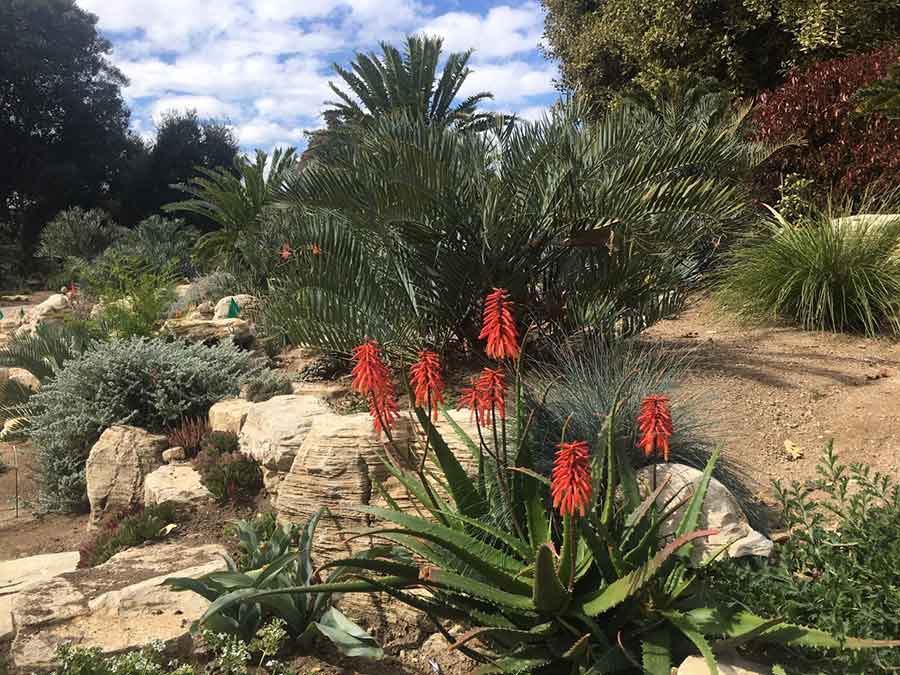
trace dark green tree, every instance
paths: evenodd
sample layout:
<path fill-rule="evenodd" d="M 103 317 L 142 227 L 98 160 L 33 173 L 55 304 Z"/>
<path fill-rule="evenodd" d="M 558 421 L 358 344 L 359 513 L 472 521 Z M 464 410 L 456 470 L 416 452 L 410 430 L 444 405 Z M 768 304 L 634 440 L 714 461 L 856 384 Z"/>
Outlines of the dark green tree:
<path fill-rule="evenodd" d="M 716 78 L 736 94 L 750 95 L 779 85 L 790 68 L 811 61 L 867 50 L 900 36 L 900 2 L 893 0 L 667 0 L 649 3 L 644 0 L 542 0 L 547 12 L 545 31 L 548 56 L 560 60 L 563 87 L 579 90 L 593 102 L 604 104 L 635 87 L 653 89 L 668 76 L 688 74 Z"/>
<path fill-rule="evenodd" d="M 75 205 L 88 208 L 103 204 L 109 197 L 109 186 L 116 181 L 124 160 L 135 141 L 128 132 L 129 112 L 120 93 L 127 80 L 106 58 L 112 46 L 96 32 L 96 17 L 78 8 L 73 0 L 0 0 L 0 146 L 4 151 L 4 161 L 0 163 L 0 222 L 7 237 L 6 250 L 10 258 L 0 264 L 8 273 L 14 262 L 26 270 L 43 225 L 64 207 Z"/>

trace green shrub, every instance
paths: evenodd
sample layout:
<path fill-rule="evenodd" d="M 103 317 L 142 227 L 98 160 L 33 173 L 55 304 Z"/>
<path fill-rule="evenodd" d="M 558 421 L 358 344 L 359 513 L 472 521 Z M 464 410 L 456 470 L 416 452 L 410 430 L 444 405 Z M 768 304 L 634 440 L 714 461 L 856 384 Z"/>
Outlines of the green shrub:
<path fill-rule="evenodd" d="M 271 529 L 269 520 L 239 521 L 234 524 L 239 540 L 241 566 L 226 557 L 228 571 L 209 574 L 198 579 L 170 578 L 165 582 L 177 590 L 194 591 L 216 605 L 220 599 L 253 592 L 307 586 L 318 582 L 320 574 L 310 556 L 316 527 L 326 509 L 321 509 L 302 527 L 289 524 L 277 525 Z M 247 642 L 258 636 L 257 644 L 266 639 L 265 624 L 271 619 L 281 620 L 281 625 L 303 650 L 309 650 L 316 636 L 327 637 L 344 655 L 380 658 L 384 654 L 374 639 L 331 605 L 332 594 L 323 586 L 323 592 L 300 595 L 281 594 L 276 598 L 232 604 L 221 611 L 209 611 L 194 625 L 216 633 L 224 633 Z M 346 574 L 341 569 L 327 573 L 324 583 L 335 582 Z M 270 650 L 275 646 L 270 644 L 265 649 Z"/>
<path fill-rule="evenodd" d="M 183 278 L 193 277 L 196 271 L 191 258 L 193 246 L 198 234 L 193 228 L 186 226 L 183 220 L 153 215 L 143 220 L 133 229 L 126 231 L 107 251 L 101 258 L 105 258 L 107 254 L 113 253 L 141 260 L 149 269 L 158 273 L 171 270 Z"/>
<path fill-rule="evenodd" d="M 195 675 L 195 669 L 188 665 L 182 665 L 167 658 L 162 643 L 156 642 L 139 651 L 113 656 L 104 656 L 100 648 L 88 648 L 70 644 L 61 645 L 55 652 L 54 659 L 58 666 L 53 675 Z"/>
<path fill-rule="evenodd" d="M 218 502 L 248 502 L 253 500 L 263 485 L 262 474 L 259 464 L 256 460 L 239 452 L 236 434 L 228 432 L 212 432 L 201 444 L 201 449 L 193 461 L 194 466 L 200 475 L 201 481 L 213 495 Z"/>
<path fill-rule="evenodd" d="M 32 419 L 31 437 L 37 448 L 38 469 L 42 485 L 41 504 L 48 509 L 69 509 L 83 507 L 85 496 L 84 463 L 90 448 L 104 430 L 115 424 L 131 424 L 162 433 L 184 417 L 205 417 L 211 405 L 220 399 L 237 396 L 241 379 L 261 367 L 252 355 L 227 344 L 211 347 L 183 342 L 133 338 L 98 344 L 80 357 L 68 361 L 53 380 L 30 400 L 37 410 Z"/>
<path fill-rule="evenodd" d="M 167 525 L 177 522 L 178 514 L 175 504 L 167 502 L 143 508 L 138 508 L 126 513 L 115 514 L 104 519 L 98 532 L 91 536 L 79 549 L 80 554 L 79 567 L 92 567 L 104 563 L 117 553 L 145 542 L 159 539 L 163 534 L 163 530 Z"/>
<path fill-rule="evenodd" d="M 777 547 L 774 562 L 737 559 L 709 568 L 710 589 L 726 603 L 796 623 L 818 626 L 842 640 L 851 635 L 864 635 L 875 638 L 897 639 L 900 634 L 900 489 L 888 476 L 871 472 L 868 466 L 857 464 L 848 467 L 840 463 L 830 443 L 817 469 L 816 492 L 795 481 L 788 486 L 776 483 L 784 527 L 791 532 L 787 541 Z M 893 650 L 822 652 L 795 649 L 785 653 L 772 653 L 771 658 L 781 660 L 787 672 L 870 673 L 896 670 L 900 665 L 900 652 Z"/>
<path fill-rule="evenodd" d="M 829 207 L 815 212 L 797 224 L 788 223 L 775 212 L 762 230 L 732 252 L 730 264 L 723 269 L 719 297 L 729 310 L 749 320 L 784 318 L 810 330 L 859 331 L 872 335 L 882 332 L 900 334 L 900 215 L 873 215 L 849 217 L 844 210 Z M 893 211 L 873 210 L 867 213 L 897 213 Z"/>
<path fill-rule="evenodd" d="M 242 384 L 242 396 L 251 402 L 263 402 L 275 396 L 293 394 L 292 381 L 281 372 L 266 368 L 248 377 Z"/>
<path fill-rule="evenodd" d="M 72 207 L 61 212 L 45 226 L 42 232 L 38 252 L 39 257 L 62 261 L 72 258 L 78 258 L 88 261 L 93 260 L 124 234 L 125 230 L 111 220 L 109 215 L 102 210 L 96 209 L 86 211 L 78 207 Z"/>

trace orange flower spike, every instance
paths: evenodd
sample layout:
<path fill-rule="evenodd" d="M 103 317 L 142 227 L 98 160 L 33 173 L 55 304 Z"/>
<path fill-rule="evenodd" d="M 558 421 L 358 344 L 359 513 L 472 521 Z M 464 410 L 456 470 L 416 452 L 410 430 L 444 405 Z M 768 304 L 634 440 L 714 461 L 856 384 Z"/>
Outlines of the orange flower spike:
<path fill-rule="evenodd" d="M 367 340 L 352 350 L 352 360 L 354 364 L 352 371 L 353 380 L 351 385 L 352 389 L 368 398 L 376 432 L 380 433 L 383 429 L 382 420 L 386 427 L 390 428 L 399 417 L 398 407 L 393 385 L 390 378 L 390 371 L 381 358 L 381 354 L 377 342 L 371 340 Z"/>
<path fill-rule="evenodd" d="M 485 426 L 487 422 L 485 413 L 487 412 L 481 406 L 477 386 L 477 378 L 472 377 L 470 386 L 461 388 L 458 395 L 458 403 L 457 410 L 470 410 L 473 416 L 481 426 Z"/>
<path fill-rule="evenodd" d="M 592 496 L 592 487 L 589 463 L 589 450 L 587 442 L 583 441 L 560 442 L 554 461 L 551 477 L 551 494 L 553 501 L 553 506 L 561 515 L 568 516 L 577 514 L 584 518 Z"/>
<path fill-rule="evenodd" d="M 513 304 L 508 298 L 509 294 L 505 289 L 496 288 L 486 297 L 483 314 L 483 326 L 478 338 L 487 340 L 485 351 L 490 358 L 499 359 L 509 358 L 514 359 L 519 355 L 518 335 L 511 309 Z"/>
<path fill-rule="evenodd" d="M 506 389 L 503 372 L 499 369 L 493 369 L 485 368 L 480 375 L 475 388 L 478 399 L 478 404 L 488 417 L 493 407 L 500 419 L 505 419 L 505 403 Z"/>
<path fill-rule="evenodd" d="M 431 406 L 432 419 L 437 420 L 439 404 L 443 402 L 444 382 L 441 373 L 441 368 L 439 358 L 435 351 L 423 350 L 418 353 L 419 360 L 410 367 L 411 383 L 413 387 L 415 398 L 415 406 L 422 407 Z"/>
<path fill-rule="evenodd" d="M 282 247 L 279 255 L 282 261 L 286 261 L 290 258 L 292 254 L 292 250 L 289 244 L 285 242 Z"/>
<path fill-rule="evenodd" d="M 644 398 L 641 404 L 637 422 L 642 435 L 638 445 L 642 449 L 645 456 L 649 457 L 656 453 L 661 453 L 664 461 L 669 462 L 669 439 L 673 432 L 673 427 L 668 397 L 661 395 L 652 395 Z"/>

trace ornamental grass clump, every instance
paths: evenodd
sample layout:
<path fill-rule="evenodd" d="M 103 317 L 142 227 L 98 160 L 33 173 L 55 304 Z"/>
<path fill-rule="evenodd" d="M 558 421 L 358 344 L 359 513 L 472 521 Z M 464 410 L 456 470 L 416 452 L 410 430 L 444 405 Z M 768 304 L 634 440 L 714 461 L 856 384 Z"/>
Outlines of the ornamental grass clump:
<path fill-rule="evenodd" d="M 341 570 L 346 577 L 341 581 L 251 592 L 233 592 L 220 597 L 204 614 L 207 621 L 240 603 L 331 592 L 385 592 L 430 617 L 451 645 L 478 663 L 473 674 L 534 672 L 544 675 L 582 675 L 618 672 L 637 672 L 666 675 L 688 654 L 701 654 L 711 673 L 717 673 L 716 651 L 738 643 L 770 642 L 838 649 L 900 645 L 892 642 L 848 638 L 839 640 L 825 632 L 709 602 L 690 555 L 694 543 L 717 532 L 697 528 L 718 452 L 713 452 L 694 491 L 662 504 L 656 501 L 667 483 L 642 496 L 633 469 L 634 441 L 616 434 L 621 388 L 607 411 L 597 410 L 603 425 L 592 437 L 575 436 L 565 423 L 558 439 L 550 478 L 535 469 L 534 407 L 526 405 L 517 375 L 509 387 L 506 378 L 515 372 L 487 367 L 464 393 L 464 406 L 472 410 L 477 434 L 471 438 L 445 413 L 446 420 L 462 437 L 476 467 L 470 475 L 433 424 L 431 410 L 413 406 L 426 441 L 417 448 L 395 448 L 384 456 L 385 468 L 409 493 L 413 508 L 402 508 L 379 486 L 387 507 L 361 506 L 356 509 L 371 519 L 372 526 L 352 531 L 354 537 L 372 537 L 379 543 L 356 557 L 328 561 L 319 570 Z M 369 392 L 375 426 L 387 431 L 377 392 L 391 391 L 390 372 L 374 344 L 367 340 L 356 354 L 360 390 Z M 660 397 L 643 400 L 645 446 L 664 461 L 668 437 L 673 431 L 667 403 Z M 501 342 L 496 352 L 518 369 L 522 346 Z M 488 340 L 504 337 L 502 322 L 493 322 L 484 333 Z M 660 529 L 683 507 L 673 535 L 663 536 Z M 467 624 L 471 629 L 454 636 L 448 631 L 451 623 Z"/>

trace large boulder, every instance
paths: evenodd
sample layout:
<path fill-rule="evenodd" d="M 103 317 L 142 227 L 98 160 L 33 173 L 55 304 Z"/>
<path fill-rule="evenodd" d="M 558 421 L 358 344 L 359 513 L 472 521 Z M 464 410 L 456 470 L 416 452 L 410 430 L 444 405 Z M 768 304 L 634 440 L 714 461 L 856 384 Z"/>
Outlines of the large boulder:
<path fill-rule="evenodd" d="M 71 308 L 69 298 L 64 294 L 59 293 L 52 295 L 32 309 L 30 313 L 30 321 L 35 324 L 62 320 L 71 313 Z"/>
<path fill-rule="evenodd" d="M 214 431 L 229 432 L 240 435 L 250 410 L 254 404 L 244 399 L 237 398 L 223 400 L 214 404 L 209 410 L 209 427 Z"/>
<path fill-rule="evenodd" d="M 221 319 L 175 318 L 164 322 L 161 328 L 162 334 L 194 342 L 213 344 L 229 340 L 238 346 L 248 348 L 252 346 L 255 340 L 255 330 L 251 324 L 241 318 Z"/>
<path fill-rule="evenodd" d="M 0 644 L 7 642 L 13 638 L 12 608 L 19 594 L 60 574 L 73 571 L 77 568 L 80 557 L 79 551 L 39 555 L 0 562 Z"/>
<path fill-rule="evenodd" d="M 769 675 L 772 671 L 771 667 L 747 661 L 734 654 L 717 655 L 717 668 L 720 675 Z M 689 656 L 679 667 L 676 675 L 711 675 L 711 672 L 704 658 L 697 656 Z"/>
<path fill-rule="evenodd" d="M 130 549 L 117 554 L 101 565 L 60 575 L 20 592 L 14 603 L 12 614 L 16 633 L 10 653 L 14 667 L 21 672 L 47 671 L 54 667 L 53 656 L 59 646 L 72 642 L 87 648 L 98 648 L 106 655 L 138 650 L 152 641 L 159 641 L 173 654 L 185 655 L 190 647 L 190 626 L 206 609 L 208 602 L 196 593 L 176 592 L 164 585 L 165 578 L 174 577 L 196 577 L 226 568 L 222 556 L 227 551 L 220 545 L 191 546 L 185 543 L 168 543 Z"/>
<path fill-rule="evenodd" d="M 111 427 L 104 432 L 91 450 L 86 463 L 86 474 L 87 492 L 91 507 L 91 526 L 96 526 L 105 514 L 118 512 L 140 502 L 143 497 L 145 477 L 162 464 L 162 453 L 169 445 L 165 436 L 152 434 L 138 427 L 120 425 Z"/>
<path fill-rule="evenodd" d="M 714 528 L 718 530 L 718 534 L 696 541 L 692 551 L 692 558 L 695 564 L 699 564 L 719 554 L 724 547 L 729 557 L 758 556 L 769 557 L 774 545 L 772 541 L 753 529 L 736 498 L 721 482 L 713 478 L 710 482 L 698 525 L 700 529 Z M 656 501 L 662 507 L 675 499 L 691 495 L 700 482 L 703 473 L 695 468 L 680 464 L 657 464 L 655 470 L 656 486 L 666 483 Z M 653 490 L 654 467 L 648 466 L 638 471 L 637 475 L 642 494 L 647 497 Z M 661 527 L 660 532 L 663 536 L 673 535 L 688 505 L 684 504 L 671 515 Z"/>
<path fill-rule="evenodd" d="M 22 368 L 13 367 L 9 368 L 0 368 L 0 387 L 7 382 L 12 382 L 29 391 L 35 393 L 39 391 L 41 387 L 41 382 L 36 376 L 29 371 Z"/>
<path fill-rule="evenodd" d="M 188 463 L 163 465 L 146 476 L 144 482 L 144 505 L 151 505 L 169 502 L 185 506 L 193 506 L 210 502 L 213 498 L 209 490 L 202 484 L 200 474 Z"/>
<path fill-rule="evenodd" d="M 221 299 L 215 305 L 213 318 L 218 319 L 227 319 L 231 310 L 231 302 L 234 301 L 238 308 L 238 316 L 245 318 L 252 315 L 258 309 L 258 301 L 254 296 L 246 294 L 236 294 L 238 295 L 228 296 Z"/>
<path fill-rule="evenodd" d="M 240 451 L 257 460 L 262 466 L 264 479 L 267 489 L 272 492 L 277 491 L 281 480 L 291 468 L 297 454 L 312 426 L 313 420 L 329 412 L 327 406 L 316 396 L 285 395 L 273 397 L 267 401 L 252 404 L 248 411 L 240 436 Z"/>

